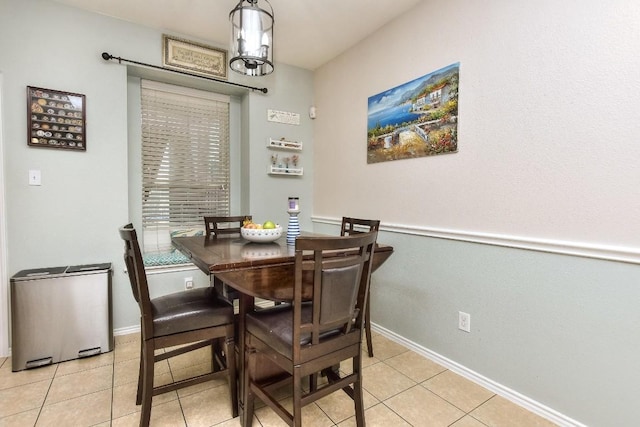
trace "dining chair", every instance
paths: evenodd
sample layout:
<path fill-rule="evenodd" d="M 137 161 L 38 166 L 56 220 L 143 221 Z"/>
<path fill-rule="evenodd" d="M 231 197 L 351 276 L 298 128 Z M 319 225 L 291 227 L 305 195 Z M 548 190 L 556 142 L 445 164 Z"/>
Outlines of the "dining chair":
<path fill-rule="evenodd" d="M 205 228 L 207 237 L 214 237 L 229 236 L 235 234 L 240 235 L 241 231 L 240 230 L 245 220 L 252 220 L 252 215 L 243 215 L 241 216 L 204 216 Z"/>
<path fill-rule="evenodd" d="M 136 232 L 132 224 L 128 224 L 118 230 L 125 243 L 125 252 L 124 257 L 133 295 L 139 306 L 141 318 L 141 349 L 136 404 L 141 406 L 140 426 L 148 427 L 151 413 L 152 397 L 164 393 L 210 380 L 226 373 L 228 380 L 232 413 L 234 417 L 238 415 L 238 405 L 234 329 L 234 316 L 233 307 L 226 302 L 218 298 L 214 289 L 210 287 L 198 288 L 169 294 L 151 299 L 149 295 L 148 283 Z M 207 346 L 211 348 L 212 367 L 211 372 L 163 385 L 154 386 L 154 363 Z M 224 340 L 224 361 L 220 351 L 216 351 L 220 340 Z M 155 354 L 157 349 L 166 349 L 163 353 Z"/>
<path fill-rule="evenodd" d="M 352 236 L 316 237 L 297 237 L 295 244 L 294 295 L 293 303 L 245 314 L 245 363 L 243 377 L 243 394 L 244 408 L 243 427 L 251 427 L 256 397 L 275 411 L 289 426 L 301 427 L 301 407 L 341 389 L 354 400 L 357 427 L 365 426 L 364 415 L 362 379 L 362 331 L 377 231 Z M 293 408 L 291 412 L 282 406 L 278 389 L 291 384 L 293 395 Z M 352 374 L 341 374 L 335 367 L 345 360 L 352 360 Z M 318 384 L 317 373 L 321 373 L 328 379 L 324 384 Z M 309 377 L 309 389 L 303 388 L 303 379 Z"/>
<path fill-rule="evenodd" d="M 379 230 L 380 220 L 371 220 L 348 217 L 342 217 L 341 236 L 350 235 L 359 233 Z M 370 292 L 367 296 L 368 300 L 367 300 L 364 324 L 367 342 L 367 348 L 369 357 L 374 357 L 373 348 L 370 316 Z"/>

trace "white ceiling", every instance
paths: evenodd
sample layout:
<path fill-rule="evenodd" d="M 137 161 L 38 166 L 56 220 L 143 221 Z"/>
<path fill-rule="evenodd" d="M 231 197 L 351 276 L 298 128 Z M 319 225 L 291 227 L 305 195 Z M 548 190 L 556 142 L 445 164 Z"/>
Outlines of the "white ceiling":
<path fill-rule="evenodd" d="M 274 61 L 313 70 L 337 56 L 423 0 L 270 0 L 275 15 L 274 36 Z M 53 0 L 60 3 L 110 16 L 157 29 L 176 36 L 191 37 L 223 46 L 228 46 L 230 34 L 229 13 L 239 0 Z M 260 0 L 258 5 L 266 5 L 265 0 Z"/>

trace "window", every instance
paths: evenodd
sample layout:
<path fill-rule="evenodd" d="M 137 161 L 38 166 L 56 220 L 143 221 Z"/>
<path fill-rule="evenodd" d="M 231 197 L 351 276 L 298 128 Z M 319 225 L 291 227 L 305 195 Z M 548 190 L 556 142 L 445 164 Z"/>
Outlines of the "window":
<path fill-rule="evenodd" d="M 142 163 L 142 219 L 144 251 L 167 251 L 171 246 L 171 233 L 196 233 L 204 228 L 203 215 L 229 215 L 230 208 L 229 97 L 208 92 L 144 80 L 141 85 Z"/>

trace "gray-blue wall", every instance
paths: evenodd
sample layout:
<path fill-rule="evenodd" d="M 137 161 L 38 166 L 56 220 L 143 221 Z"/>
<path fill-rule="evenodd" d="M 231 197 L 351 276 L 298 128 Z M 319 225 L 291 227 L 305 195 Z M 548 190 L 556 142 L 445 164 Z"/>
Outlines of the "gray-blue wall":
<path fill-rule="evenodd" d="M 311 227 L 309 219 L 312 209 L 312 177 L 309 172 L 300 178 L 280 179 L 268 176 L 269 153 L 266 147 L 268 139 L 284 137 L 301 140 L 308 144 L 303 153 L 312 172 L 313 125 L 306 113 L 313 100 L 312 72 L 284 65 L 278 67 L 278 72 L 266 78 L 252 79 L 230 75 L 228 80 L 270 89 L 266 95 L 194 79 L 176 77 L 169 73 L 147 71 L 104 61 L 100 53 L 107 51 L 113 55 L 161 66 L 162 50 L 161 31 L 78 10 L 47 0 L 0 0 L 0 72 L 3 78 L 3 137 L 4 161 L 2 172 L 6 192 L 7 252 L 7 275 L 11 276 L 22 269 L 111 261 L 114 267 L 113 294 L 114 327 L 116 331 L 134 328 L 139 324 L 137 308 L 133 299 L 122 261 L 123 246 L 117 232 L 121 225 L 139 218 L 135 203 L 135 182 L 127 177 L 132 134 L 135 139 L 135 122 L 128 116 L 132 103 L 128 95 L 133 81 L 141 75 L 174 83 L 231 92 L 235 99 L 233 133 L 232 195 L 234 212 L 250 212 L 260 221 L 272 219 L 287 225 L 286 205 L 288 195 L 298 195 L 306 202 L 302 219 L 303 226 Z M 26 128 L 26 86 L 33 86 L 86 94 L 87 152 L 28 147 Z M 194 276 L 199 287 L 207 284 L 207 278 L 197 270 L 150 276 L 152 292 L 156 294 L 184 288 L 183 278 Z M 273 124 L 267 121 L 267 108 L 302 113 L 300 126 Z M 28 186 L 27 177 L 29 169 L 40 169 L 42 176 L 42 186 Z"/>

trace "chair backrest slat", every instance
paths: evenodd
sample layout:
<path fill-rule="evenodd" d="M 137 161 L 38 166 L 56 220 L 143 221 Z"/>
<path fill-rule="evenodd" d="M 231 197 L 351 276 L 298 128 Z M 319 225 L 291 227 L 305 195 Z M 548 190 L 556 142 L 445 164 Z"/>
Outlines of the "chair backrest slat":
<path fill-rule="evenodd" d="M 380 221 L 349 217 L 342 217 L 341 236 L 349 235 L 372 231 L 379 231 Z"/>
<path fill-rule="evenodd" d="M 240 230 L 245 220 L 252 220 L 252 215 L 243 215 L 241 216 L 205 216 L 204 218 L 206 233 L 206 237 L 218 237 L 224 235 L 240 234 Z"/>

